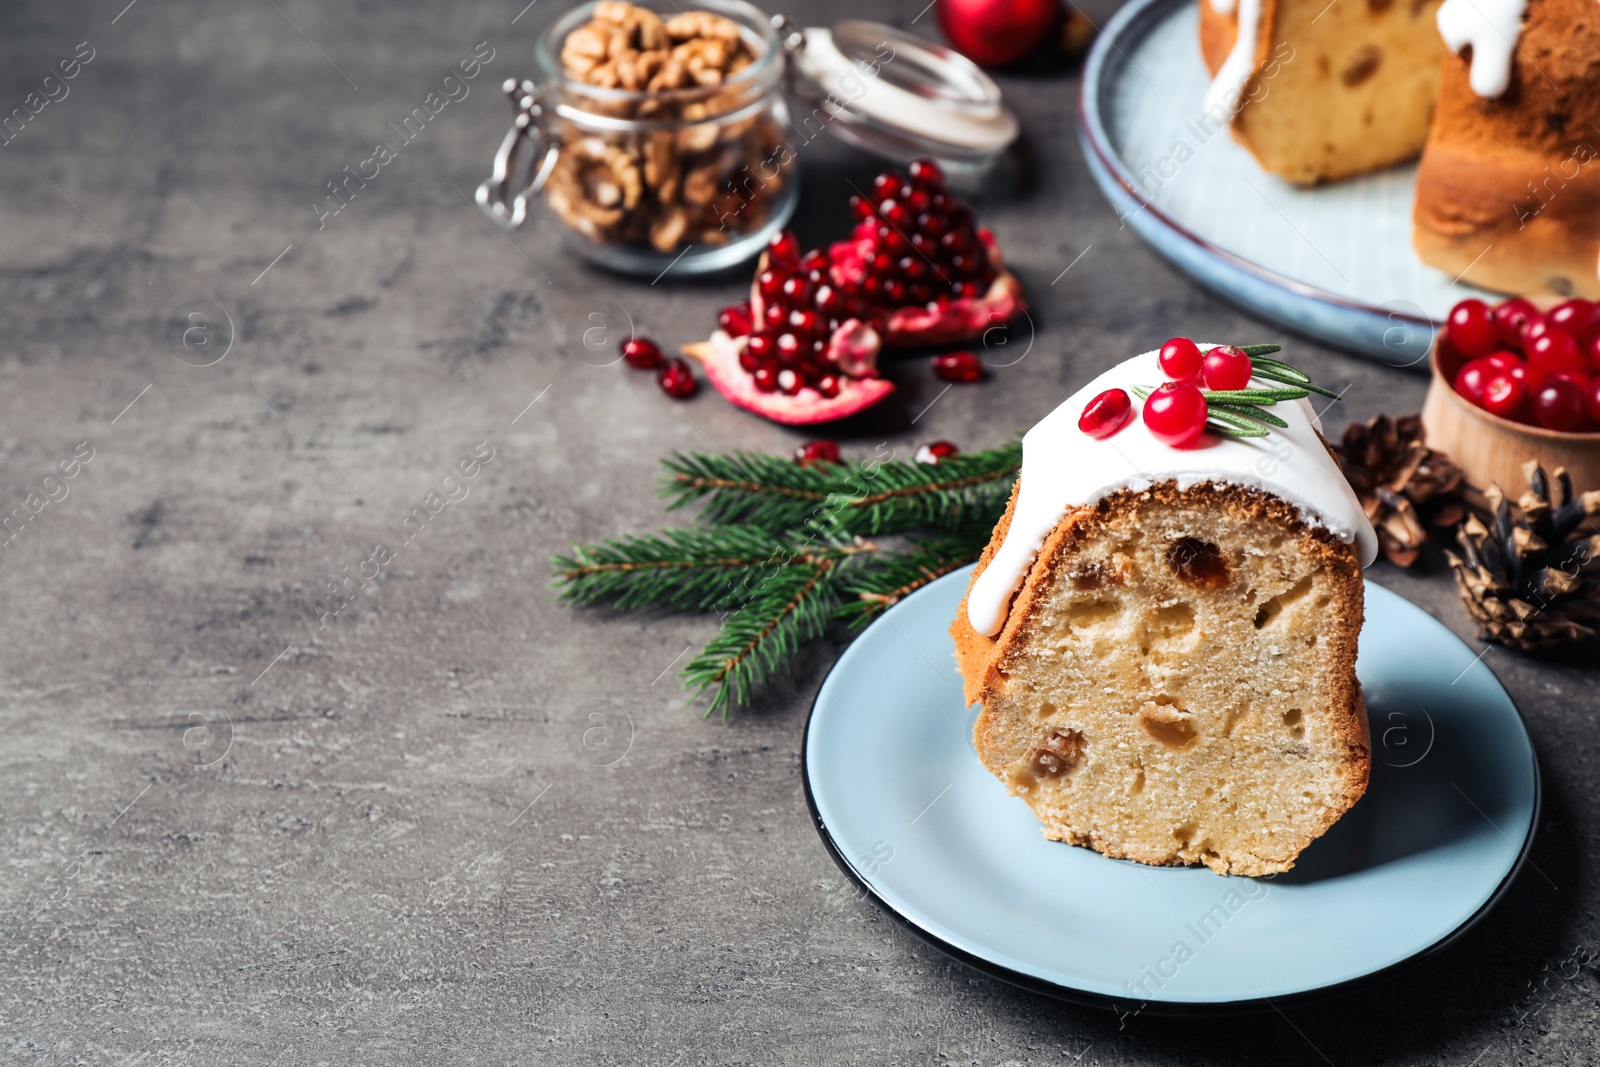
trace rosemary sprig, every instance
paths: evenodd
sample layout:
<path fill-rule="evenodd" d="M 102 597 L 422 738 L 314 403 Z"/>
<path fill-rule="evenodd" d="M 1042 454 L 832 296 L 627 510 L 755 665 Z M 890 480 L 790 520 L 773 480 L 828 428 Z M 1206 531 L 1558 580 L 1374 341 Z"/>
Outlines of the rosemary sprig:
<path fill-rule="evenodd" d="M 1287 428 L 1289 423 L 1263 409 L 1279 402 L 1303 399 L 1313 393 L 1335 399 L 1340 395 L 1312 383 L 1308 375 L 1289 364 L 1265 357 L 1270 353 L 1279 351 L 1279 345 L 1261 344 L 1239 347 L 1250 357 L 1253 377 L 1280 383 L 1281 388 L 1253 387 L 1236 390 L 1201 390 L 1207 405 L 1207 431 L 1224 437 L 1249 438 L 1268 436 L 1271 428 Z M 1141 400 L 1147 399 L 1156 387 L 1136 386 L 1133 391 Z"/>

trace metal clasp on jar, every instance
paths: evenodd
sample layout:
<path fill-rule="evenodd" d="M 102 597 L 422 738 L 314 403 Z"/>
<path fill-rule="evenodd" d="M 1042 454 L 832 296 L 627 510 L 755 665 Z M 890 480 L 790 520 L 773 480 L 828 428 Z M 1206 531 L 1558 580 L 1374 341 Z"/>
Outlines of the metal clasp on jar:
<path fill-rule="evenodd" d="M 475 201 L 488 217 L 504 231 L 510 232 L 520 227 L 527 219 L 529 199 L 540 191 L 551 173 L 560 151 L 559 138 L 546 129 L 543 122 L 544 111 L 539 90 L 531 80 L 508 79 L 502 86 L 510 100 L 514 115 L 513 122 L 495 156 L 491 178 L 478 185 Z"/>

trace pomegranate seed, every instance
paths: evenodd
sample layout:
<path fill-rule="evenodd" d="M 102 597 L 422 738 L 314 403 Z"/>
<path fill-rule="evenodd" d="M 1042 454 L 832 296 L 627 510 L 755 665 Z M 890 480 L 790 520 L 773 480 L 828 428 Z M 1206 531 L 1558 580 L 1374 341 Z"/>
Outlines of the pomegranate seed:
<path fill-rule="evenodd" d="M 1509 373 L 1501 372 L 1490 376 L 1485 382 L 1479 406 L 1490 413 L 1503 418 L 1516 419 L 1521 415 L 1527 399 L 1527 391 L 1523 383 Z"/>
<path fill-rule="evenodd" d="M 798 268 L 801 272 L 808 273 L 816 271 L 826 271 L 829 265 L 827 255 L 824 251 L 819 249 L 808 252 L 799 262 Z"/>
<path fill-rule="evenodd" d="M 983 364 L 975 354 L 969 351 L 963 351 L 932 356 L 931 364 L 934 374 L 940 379 L 955 383 L 973 383 L 981 381 L 985 376 Z"/>
<path fill-rule="evenodd" d="M 1201 371 L 1203 358 L 1198 346 L 1191 339 L 1179 337 L 1170 339 L 1160 349 L 1158 361 L 1162 370 L 1171 380 L 1183 380 L 1191 378 Z"/>
<path fill-rule="evenodd" d="M 655 369 L 661 366 L 664 358 L 661 350 L 656 343 L 646 337 L 630 337 L 622 342 L 620 346 L 621 355 L 630 367 L 643 370 Z"/>
<path fill-rule="evenodd" d="M 875 178 L 873 183 L 874 193 L 881 199 L 891 196 L 904 184 L 904 179 L 897 173 L 891 170 L 880 174 Z"/>
<path fill-rule="evenodd" d="M 795 369 L 785 368 L 778 371 L 777 382 L 779 391 L 790 396 L 797 394 L 804 384 Z"/>
<path fill-rule="evenodd" d="M 1552 378 L 1532 395 L 1532 406 L 1533 418 L 1538 424 L 1548 429 L 1564 432 L 1574 432 L 1583 425 L 1586 413 L 1583 388 L 1571 381 L 1563 378 Z"/>
<path fill-rule="evenodd" d="M 685 399 L 695 394 L 697 382 L 686 360 L 680 357 L 670 357 L 657 374 L 657 384 L 666 395 L 675 399 Z"/>
<path fill-rule="evenodd" d="M 799 358 L 801 347 L 800 341 L 794 333 L 786 332 L 778 335 L 775 342 L 775 349 L 778 359 L 787 364 Z"/>
<path fill-rule="evenodd" d="M 756 359 L 764 361 L 773 358 L 776 354 L 772 336 L 766 333 L 752 334 L 747 341 L 747 349 Z"/>
<path fill-rule="evenodd" d="M 790 313 L 789 320 L 789 325 L 797 335 L 806 336 L 814 335 L 821 329 L 822 323 L 816 312 L 808 310 L 797 310 Z"/>
<path fill-rule="evenodd" d="M 905 283 L 897 279 L 892 279 L 884 285 L 884 297 L 891 306 L 903 306 L 907 301 L 908 292 Z"/>
<path fill-rule="evenodd" d="M 842 313 L 845 307 L 845 299 L 839 290 L 828 284 L 824 284 L 817 287 L 814 297 L 814 302 L 819 312 L 823 315 L 831 317 Z"/>
<path fill-rule="evenodd" d="M 872 204 L 858 195 L 853 195 L 849 198 L 848 205 L 852 216 L 859 221 L 865 221 L 871 219 L 875 214 Z"/>
<path fill-rule="evenodd" d="M 1456 304 L 1449 314 L 1446 327 L 1452 343 L 1462 354 L 1470 358 L 1485 356 L 1496 348 L 1499 337 L 1498 326 L 1490 309 L 1483 301 L 1476 299 L 1466 299 Z"/>
<path fill-rule="evenodd" d="M 914 455 L 914 460 L 919 463 L 936 464 L 945 459 L 959 454 L 959 447 L 950 441 L 938 440 L 920 446 Z"/>
<path fill-rule="evenodd" d="M 800 257 L 800 249 L 798 240 L 790 230 L 781 230 L 771 237 L 768 244 L 769 261 L 773 266 L 786 269 L 792 268 Z"/>
<path fill-rule="evenodd" d="M 1156 439 L 1172 447 L 1183 447 L 1193 442 L 1204 432 L 1208 416 L 1208 407 L 1200 389 L 1190 382 L 1168 382 L 1155 389 L 1145 401 L 1142 411 L 1143 422 Z"/>
<path fill-rule="evenodd" d="M 818 463 L 839 463 L 841 459 L 839 446 L 836 441 L 829 439 L 821 439 L 806 442 L 796 448 L 793 453 L 794 461 L 802 466 L 807 466 Z"/>
<path fill-rule="evenodd" d="M 754 387 L 759 391 L 765 393 L 770 393 L 778 390 L 778 380 L 779 370 L 774 363 L 769 362 L 761 364 L 752 374 Z"/>
<path fill-rule="evenodd" d="M 787 276 L 771 267 L 760 272 L 757 277 L 757 289 L 764 300 L 770 301 L 776 299 L 781 293 Z"/>
<path fill-rule="evenodd" d="M 762 322 L 763 327 L 770 331 L 780 330 L 787 325 L 789 312 L 786 306 L 776 301 L 769 301 L 763 305 Z"/>
<path fill-rule="evenodd" d="M 752 330 L 751 308 L 748 302 L 724 308 L 719 312 L 718 321 L 719 328 L 731 337 L 737 338 L 747 336 Z"/>
<path fill-rule="evenodd" d="M 944 174 L 939 166 L 931 160 L 914 160 L 908 167 L 908 174 L 911 181 L 914 185 L 927 189 L 942 189 L 945 182 Z"/>
<path fill-rule="evenodd" d="M 1564 370 L 1584 371 L 1588 365 L 1575 339 L 1564 330 L 1552 325 L 1528 344 L 1528 363 L 1551 373 Z"/>
<path fill-rule="evenodd" d="M 833 398 L 839 395 L 841 388 L 841 381 L 838 375 L 826 372 L 817 376 L 813 382 L 813 388 L 821 395 L 826 398 Z"/>
<path fill-rule="evenodd" d="M 814 291 L 813 285 L 807 278 L 798 275 L 787 278 L 783 283 L 781 289 L 785 299 L 790 302 L 790 306 L 800 306 L 807 305 L 811 302 Z"/>
<path fill-rule="evenodd" d="M 1475 405 L 1482 406 L 1483 390 L 1488 378 L 1492 375 L 1503 372 L 1504 368 L 1493 361 L 1491 356 L 1470 361 L 1459 369 L 1454 381 L 1455 388 L 1464 397 Z"/>
<path fill-rule="evenodd" d="M 747 346 L 739 352 L 739 364 L 746 373 L 752 373 L 766 361 L 762 358 L 757 356 Z"/>
<path fill-rule="evenodd" d="M 1113 388 L 1100 393 L 1085 406 L 1078 423 L 1079 429 L 1093 438 L 1103 440 L 1115 434 L 1125 426 L 1132 416 L 1132 405 L 1129 395 L 1121 388 Z"/>
<path fill-rule="evenodd" d="M 1203 360 L 1203 377 L 1206 387 L 1213 390 L 1236 390 L 1248 388 L 1253 370 L 1250 357 L 1238 347 L 1225 345 L 1212 349 L 1205 353 Z"/>

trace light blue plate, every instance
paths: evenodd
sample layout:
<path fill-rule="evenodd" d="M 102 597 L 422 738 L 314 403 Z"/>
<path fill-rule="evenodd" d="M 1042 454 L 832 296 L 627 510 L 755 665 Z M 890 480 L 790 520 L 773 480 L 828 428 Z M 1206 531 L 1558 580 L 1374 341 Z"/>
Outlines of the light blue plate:
<path fill-rule="evenodd" d="M 1284 875 L 1266 879 L 1228 878 L 1201 868 L 1158 868 L 1107 858 L 1089 849 L 1046 841 L 1033 814 L 979 763 L 970 738 L 977 707 L 966 708 L 947 630 L 968 582 L 970 567 L 943 578 L 891 609 L 846 650 L 818 694 L 806 731 L 804 768 L 808 799 L 822 838 L 844 870 L 909 928 L 954 957 L 1006 980 L 1066 999 L 1149 1013 L 1245 1010 L 1320 996 L 1393 973 L 1446 947 L 1487 912 L 1510 884 L 1528 854 L 1539 807 L 1539 777 L 1533 749 L 1516 708 L 1486 665 L 1440 623 L 1391 592 L 1368 582 L 1358 665 L 1372 725 L 1374 756 L 1369 793 Z"/>
<path fill-rule="evenodd" d="M 1201 109 L 1209 77 L 1199 50 L 1197 0 L 1132 0 L 1108 22 L 1085 63 L 1078 132 L 1091 173 L 1126 225 L 1197 282 L 1271 321 L 1328 343 L 1423 372 L 1433 331 L 1457 300 L 1483 294 L 1420 262 L 1411 244 L 1415 165 L 1402 166 L 1316 188 L 1301 188 L 1269 174 Z"/>

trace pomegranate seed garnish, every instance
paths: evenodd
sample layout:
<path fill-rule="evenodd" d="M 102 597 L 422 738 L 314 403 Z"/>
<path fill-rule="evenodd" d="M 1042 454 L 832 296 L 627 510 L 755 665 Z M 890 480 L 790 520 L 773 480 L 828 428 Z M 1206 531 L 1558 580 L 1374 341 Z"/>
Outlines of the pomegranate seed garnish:
<path fill-rule="evenodd" d="M 772 336 L 766 333 L 758 333 L 750 336 L 747 342 L 748 351 L 759 360 L 764 361 L 771 359 L 776 354 Z"/>
<path fill-rule="evenodd" d="M 630 367 L 643 370 L 655 369 L 661 366 L 664 357 L 662 351 L 656 343 L 646 337 L 630 337 L 622 342 L 620 346 L 621 355 Z"/>
<path fill-rule="evenodd" d="M 814 389 L 822 396 L 828 398 L 836 397 L 841 389 L 841 382 L 838 375 L 831 373 L 822 373 L 815 378 L 812 384 Z"/>
<path fill-rule="evenodd" d="M 778 380 L 779 370 L 774 363 L 769 362 L 761 364 L 752 374 L 753 384 L 759 392 L 770 393 L 778 390 Z"/>
<path fill-rule="evenodd" d="M 904 179 L 894 171 L 887 171 L 878 175 L 874 180 L 873 189 L 879 199 L 892 196 L 900 187 L 904 183 Z"/>
<path fill-rule="evenodd" d="M 931 364 L 934 374 L 940 379 L 955 383 L 974 383 L 983 380 L 985 373 L 981 360 L 973 353 L 968 351 L 937 355 L 931 358 Z"/>
<path fill-rule="evenodd" d="M 1132 417 L 1132 405 L 1129 395 L 1121 388 L 1113 388 L 1100 393 L 1085 406 L 1078 423 L 1079 429 L 1084 433 L 1096 439 L 1106 439 L 1121 430 Z"/>
<path fill-rule="evenodd" d="M 789 312 L 787 306 L 774 299 L 764 304 L 762 314 L 762 326 L 769 332 L 780 330 L 787 325 Z"/>
<path fill-rule="evenodd" d="M 803 382 L 794 369 L 784 368 L 779 371 L 777 377 L 778 389 L 786 395 L 794 395 L 802 388 Z"/>
<path fill-rule="evenodd" d="M 858 195 L 853 195 L 849 198 L 848 205 L 853 217 L 860 221 L 871 219 L 875 213 L 871 203 Z"/>
<path fill-rule="evenodd" d="M 798 268 L 801 272 L 808 273 L 815 271 L 826 271 L 828 267 L 828 258 L 826 253 L 819 249 L 814 249 L 800 259 Z"/>
<path fill-rule="evenodd" d="M 670 357 L 658 372 L 657 382 L 662 391 L 674 399 L 684 399 L 693 395 L 697 387 L 697 382 L 686 360 L 680 357 Z"/>
<path fill-rule="evenodd" d="M 1158 358 L 1162 370 L 1171 380 L 1183 380 L 1191 378 L 1201 371 L 1202 363 L 1202 355 L 1197 345 L 1191 339 L 1179 337 L 1170 339 L 1161 347 Z"/>
<path fill-rule="evenodd" d="M 1446 329 L 1452 343 L 1458 351 L 1470 358 L 1485 356 L 1496 348 L 1499 338 L 1498 326 L 1490 309 L 1482 300 L 1466 299 L 1456 304 L 1449 314 Z"/>
<path fill-rule="evenodd" d="M 752 373 L 766 361 L 757 356 L 747 346 L 739 352 L 739 366 L 748 373 Z"/>
<path fill-rule="evenodd" d="M 920 446 L 914 455 L 914 460 L 919 463 L 936 464 L 947 458 L 959 454 L 959 447 L 950 441 L 938 440 Z"/>
<path fill-rule="evenodd" d="M 1508 372 L 1500 372 L 1488 377 L 1484 384 L 1480 405 L 1483 409 L 1502 418 L 1516 419 L 1521 415 L 1527 399 L 1527 391 L 1523 383 Z"/>
<path fill-rule="evenodd" d="M 751 308 L 748 302 L 723 308 L 718 314 L 718 327 L 732 338 L 747 336 L 752 330 Z"/>
<path fill-rule="evenodd" d="M 1559 377 L 1553 377 L 1532 395 L 1533 417 L 1538 424 L 1552 430 L 1567 432 L 1576 431 L 1583 425 L 1586 413 L 1585 409 L 1584 390 L 1572 381 Z"/>
<path fill-rule="evenodd" d="M 794 452 L 794 461 L 803 466 L 819 463 L 840 463 L 840 449 L 837 442 L 829 439 L 822 439 L 807 442 L 797 447 Z"/>
<path fill-rule="evenodd" d="M 790 230 L 781 230 L 769 240 L 769 262 L 777 267 L 787 269 L 793 267 L 800 257 L 800 248 L 798 240 Z"/>
<path fill-rule="evenodd" d="M 1156 439 L 1172 447 L 1183 447 L 1193 442 L 1204 432 L 1208 416 L 1208 407 L 1200 389 L 1190 382 L 1168 382 L 1156 388 L 1145 401 L 1142 412 L 1143 421 Z"/>

